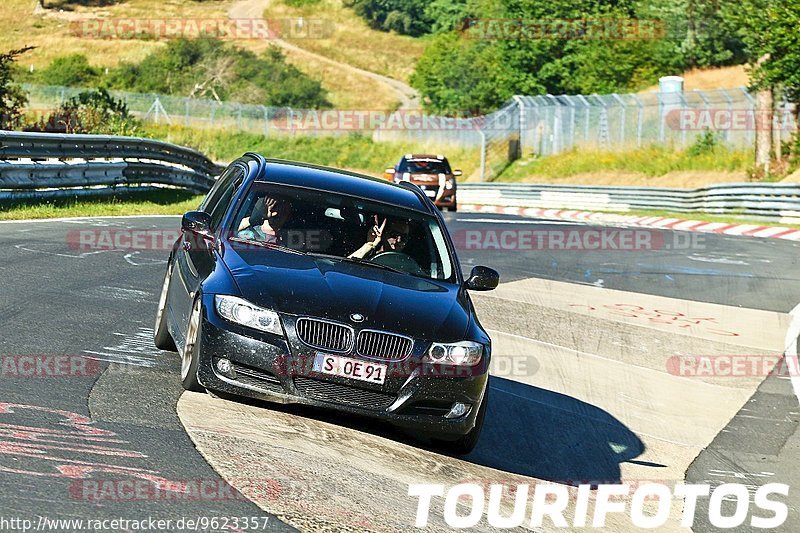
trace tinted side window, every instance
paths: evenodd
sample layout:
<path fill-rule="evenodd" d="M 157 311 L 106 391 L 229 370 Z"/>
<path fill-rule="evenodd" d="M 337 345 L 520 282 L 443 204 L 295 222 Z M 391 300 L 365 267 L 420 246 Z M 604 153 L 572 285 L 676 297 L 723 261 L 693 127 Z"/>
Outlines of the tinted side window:
<path fill-rule="evenodd" d="M 211 230 L 215 231 L 219 226 L 239 185 L 242 183 L 243 172 L 240 168 L 236 168 L 229 176 L 226 176 L 226 182 L 221 184 L 219 195 L 215 199 L 216 204 L 207 211 L 211 216 Z"/>
<path fill-rule="evenodd" d="M 237 166 L 231 166 L 223 172 L 200 205 L 200 210 L 210 214 L 218 204 L 223 193 L 234 180 L 237 174 L 241 172 L 240 168 Z"/>

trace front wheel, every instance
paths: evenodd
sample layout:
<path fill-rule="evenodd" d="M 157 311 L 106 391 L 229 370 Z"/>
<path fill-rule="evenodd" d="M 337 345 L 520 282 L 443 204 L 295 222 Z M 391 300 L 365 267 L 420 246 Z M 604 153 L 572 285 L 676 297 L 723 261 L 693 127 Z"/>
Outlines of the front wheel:
<path fill-rule="evenodd" d="M 181 364 L 181 371 L 182 385 L 185 390 L 197 392 L 204 392 L 205 390 L 199 383 L 197 379 L 197 375 L 199 360 L 201 307 L 201 302 L 198 296 L 193 306 L 188 325 L 185 345 L 182 353 Z"/>

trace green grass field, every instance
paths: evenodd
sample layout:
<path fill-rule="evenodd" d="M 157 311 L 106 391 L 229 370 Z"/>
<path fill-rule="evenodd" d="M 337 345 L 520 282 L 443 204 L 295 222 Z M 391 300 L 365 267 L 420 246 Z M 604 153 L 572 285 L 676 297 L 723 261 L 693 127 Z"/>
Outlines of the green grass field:
<path fill-rule="evenodd" d="M 370 137 L 352 134 L 338 136 L 328 135 L 323 136 L 265 137 L 261 134 L 201 129 L 193 129 L 176 126 L 161 126 L 147 125 L 141 135 L 195 148 L 216 161 L 228 162 L 249 151 L 255 151 L 267 157 L 295 160 L 347 169 L 381 177 L 385 169 L 394 165 L 403 154 L 417 152 L 446 154 L 452 165 L 468 175 L 479 167 L 479 153 L 475 150 L 469 150 L 444 144 L 434 145 L 429 143 L 409 142 L 374 142 Z"/>
<path fill-rule="evenodd" d="M 137 193 L 121 196 L 90 199 L 61 199 L 43 202 L 27 201 L 14 203 L 0 204 L 0 220 L 18 220 L 71 217 L 136 215 L 178 215 L 194 209 L 199 205 L 202 197 L 191 193 L 175 190 L 165 190 L 156 192 Z"/>
<path fill-rule="evenodd" d="M 716 182 L 745 180 L 747 167 L 752 163 L 752 154 L 747 151 L 733 151 L 719 145 L 706 152 L 694 154 L 687 150 L 678 150 L 671 147 L 650 146 L 623 152 L 575 150 L 556 155 L 537 158 L 523 158 L 511 164 L 495 181 L 513 182 L 566 183 L 584 183 L 589 184 L 694 187 Z M 672 174 L 672 178 L 661 179 Z M 583 179 L 575 180 L 579 176 Z"/>

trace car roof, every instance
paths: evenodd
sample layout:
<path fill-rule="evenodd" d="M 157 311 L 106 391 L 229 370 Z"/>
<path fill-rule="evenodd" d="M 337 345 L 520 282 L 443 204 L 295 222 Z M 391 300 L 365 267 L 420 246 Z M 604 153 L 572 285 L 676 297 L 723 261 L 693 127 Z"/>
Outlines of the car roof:
<path fill-rule="evenodd" d="M 430 214 L 430 208 L 418 195 L 414 190 L 380 179 L 344 170 L 298 162 L 276 159 L 265 159 L 265 165 L 254 181 L 258 182 L 285 185 L 333 192 L 394 205 Z"/>
<path fill-rule="evenodd" d="M 424 159 L 435 160 L 439 160 L 443 161 L 447 158 L 440 154 L 406 154 L 403 159 L 409 160 L 413 160 L 418 159 L 422 160 Z"/>

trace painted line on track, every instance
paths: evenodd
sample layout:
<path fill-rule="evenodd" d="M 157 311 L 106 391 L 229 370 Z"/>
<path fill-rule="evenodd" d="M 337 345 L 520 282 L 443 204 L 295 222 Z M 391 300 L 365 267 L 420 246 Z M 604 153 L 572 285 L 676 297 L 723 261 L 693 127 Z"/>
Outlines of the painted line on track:
<path fill-rule="evenodd" d="M 794 393 L 800 404 L 800 363 L 798 360 L 798 343 L 800 335 L 800 303 L 789 312 L 792 319 L 786 334 L 785 341 L 785 357 L 787 364 L 787 368 Z"/>

